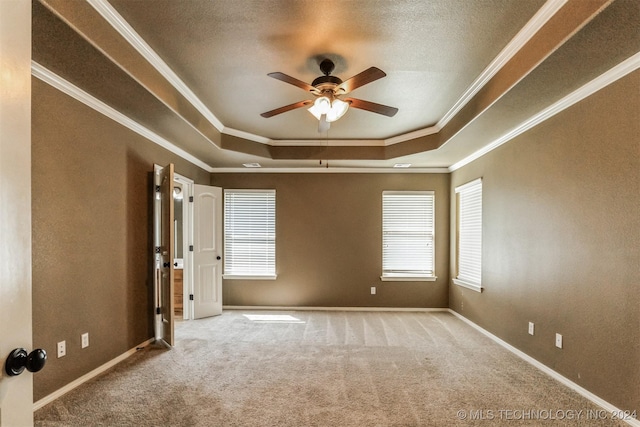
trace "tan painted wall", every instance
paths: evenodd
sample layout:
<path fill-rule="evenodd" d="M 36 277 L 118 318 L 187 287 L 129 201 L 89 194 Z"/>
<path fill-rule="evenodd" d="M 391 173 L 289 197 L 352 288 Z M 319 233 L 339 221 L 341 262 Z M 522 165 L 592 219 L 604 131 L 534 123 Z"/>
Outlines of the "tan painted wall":
<path fill-rule="evenodd" d="M 177 172 L 202 184 L 209 183 L 210 174 L 194 166 L 36 79 L 32 79 L 33 90 L 32 123 L 33 287 L 33 338 L 35 346 L 45 348 L 50 356 L 47 367 L 34 378 L 34 399 L 38 400 L 153 336 L 152 315 L 152 277 L 149 271 L 152 249 L 150 230 L 152 176 L 153 164 L 175 163 Z M 56 343 L 63 340 L 67 342 L 67 356 L 58 360 L 55 355 Z M 85 332 L 90 333 L 90 347 L 81 350 L 80 335 Z"/>
<path fill-rule="evenodd" d="M 637 71 L 452 174 L 452 188 L 478 177 L 483 177 L 483 284 L 486 289 L 482 294 L 453 285 L 450 291 L 450 307 L 593 393 L 622 409 L 640 410 L 640 224 L 640 72 Z M 557 349 L 554 345 L 555 332 L 564 335 L 564 349 Z M 535 322 L 535 336 L 527 335 L 528 321 Z M 452 245 L 452 267 L 455 249 Z"/>
<path fill-rule="evenodd" d="M 276 264 L 278 279 L 270 281 L 224 280 L 223 304 L 231 305 L 360 307 L 448 307 L 449 199 L 449 174 L 339 174 L 329 173 L 307 174 L 256 174 L 212 174 L 212 185 L 228 188 L 276 188 Z M 436 190 L 436 282 L 381 282 L 381 210 L 383 190 Z M 377 286 L 377 294 L 372 296 L 369 289 L 373 286 Z"/>

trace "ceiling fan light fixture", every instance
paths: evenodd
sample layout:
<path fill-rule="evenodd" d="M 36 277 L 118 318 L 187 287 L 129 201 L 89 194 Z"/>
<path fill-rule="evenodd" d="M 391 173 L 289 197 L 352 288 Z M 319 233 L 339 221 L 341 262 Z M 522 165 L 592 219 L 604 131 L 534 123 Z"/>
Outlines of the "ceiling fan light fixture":
<path fill-rule="evenodd" d="M 330 123 L 339 119 L 345 114 L 349 107 L 349 103 L 336 98 L 334 98 L 332 102 L 327 96 L 321 96 L 316 99 L 312 107 L 307 110 L 317 119 L 321 120 L 322 115 L 325 115 L 326 121 Z"/>
<path fill-rule="evenodd" d="M 327 114 L 326 118 L 327 122 L 331 122 L 335 121 L 339 119 L 348 111 L 349 103 L 336 98 L 332 103 L 331 108 Z"/>
<path fill-rule="evenodd" d="M 326 115 L 331 109 L 331 102 L 327 96 L 321 96 L 316 99 L 312 107 L 307 110 L 319 120 L 322 115 Z"/>
<path fill-rule="evenodd" d="M 308 110 L 319 122 L 319 132 L 329 129 L 329 123 L 340 119 L 350 107 L 392 117 L 398 112 L 397 108 L 349 97 L 344 101 L 336 97 L 347 94 L 360 87 L 385 77 L 386 73 L 375 67 L 371 67 L 356 75 L 344 81 L 337 77 L 330 75 L 336 66 L 329 58 L 324 58 L 319 65 L 323 75 L 317 78 L 310 84 L 280 72 L 268 73 L 268 76 L 297 87 L 317 97 L 312 106 Z M 267 118 L 310 105 L 312 101 L 309 99 L 284 106 L 261 114 L 261 116 Z"/>

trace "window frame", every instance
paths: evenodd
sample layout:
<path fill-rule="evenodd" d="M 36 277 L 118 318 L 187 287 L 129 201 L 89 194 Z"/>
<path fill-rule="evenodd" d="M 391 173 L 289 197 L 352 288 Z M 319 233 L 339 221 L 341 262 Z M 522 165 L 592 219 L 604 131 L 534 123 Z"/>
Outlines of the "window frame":
<path fill-rule="evenodd" d="M 277 278 L 276 267 L 276 189 L 225 189 L 223 198 L 224 202 L 223 211 L 223 233 L 224 247 L 223 278 L 234 280 L 274 280 Z M 273 216 L 265 221 L 266 230 L 264 230 L 264 234 L 270 237 L 266 247 L 272 246 L 272 254 L 261 255 L 267 258 L 272 258 L 272 266 L 269 260 L 267 266 L 269 271 L 265 272 L 253 273 L 250 271 L 235 271 L 229 272 L 228 267 L 232 257 L 229 252 L 233 248 L 233 243 L 229 241 L 229 237 L 228 209 L 232 209 L 229 205 L 228 195 L 232 195 L 249 194 L 271 194 L 272 198 L 268 199 L 267 203 L 271 202 L 273 204 L 272 208 Z"/>
<path fill-rule="evenodd" d="M 454 278 L 452 280 L 454 284 L 479 292 L 483 292 L 482 279 L 482 259 L 483 223 L 482 217 L 483 203 L 483 185 L 482 178 L 478 178 L 455 188 L 456 218 L 455 240 L 456 245 Z M 470 253 L 477 258 L 476 262 L 480 266 L 476 268 L 465 268 L 465 270 L 478 270 L 469 275 L 465 274 L 460 278 L 461 261 L 465 264 L 473 262 L 463 259 L 464 253 Z M 479 219 L 479 231 L 472 232 L 471 239 L 465 239 L 468 243 L 465 248 L 462 248 L 463 230 L 468 228 L 468 226 L 474 227 L 474 224 L 469 224 L 465 227 L 462 223 L 466 217 L 468 221 L 476 221 L 475 228 Z M 474 208 L 479 210 L 479 212 L 469 212 L 463 213 L 462 210 L 469 201 L 473 202 L 466 205 L 468 209 Z M 470 200 L 464 201 L 465 198 L 478 198 L 479 191 L 479 200 Z M 472 241 L 476 233 L 478 241 Z"/>
<path fill-rule="evenodd" d="M 435 273 L 436 258 L 435 243 L 436 236 L 435 229 L 435 215 L 436 211 L 435 202 L 435 191 L 431 190 L 411 191 L 404 191 L 386 190 L 382 192 L 382 268 L 382 273 L 380 277 L 380 281 L 434 281 L 438 278 Z M 429 206 L 431 210 L 430 214 L 431 218 L 430 231 L 430 240 L 427 244 L 431 245 L 431 262 L 430 269 L 423 269 L 429 273 L 422 273 L 407 271 L 394 273 L 390 270 L 385 270 L 385 196 L 393 196 L 396 195 L 402 195 L 409 196 L 416 195 L 429 196 L 431 201 Z"/>

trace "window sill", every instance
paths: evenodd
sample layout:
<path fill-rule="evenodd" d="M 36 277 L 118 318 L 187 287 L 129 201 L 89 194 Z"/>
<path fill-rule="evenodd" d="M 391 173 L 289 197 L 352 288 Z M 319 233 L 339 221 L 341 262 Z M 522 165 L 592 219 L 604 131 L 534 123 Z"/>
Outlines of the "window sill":
<path fill-rule="evenodd" d="M 453 283 L 459 286 L 476 291 L 481 293 L 482 292 L 484 288 L 480 285 L 473 283 L 453 278 Z"/>
<path fill-rule="evenodd" d="M 382 281 L 410 281 L 414 282 L 419 281 L 436 281 L 437 277 L 438 276 L 381 276 L 380 279 Z"/>
<path fill-rule="evenodd" d="M 224 275 L 223 273 L 223 279 L 230 280 L 276 280 L 277 276 L 278 275 Z"/>

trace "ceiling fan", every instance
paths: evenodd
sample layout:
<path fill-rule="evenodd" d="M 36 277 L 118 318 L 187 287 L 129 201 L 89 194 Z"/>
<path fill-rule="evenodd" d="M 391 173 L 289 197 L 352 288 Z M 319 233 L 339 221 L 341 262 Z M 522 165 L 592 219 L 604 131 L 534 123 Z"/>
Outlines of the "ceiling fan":
<path fill-rule="evenodd" d="M 317 78 L 310 84 L 280 72 L 269 73 L 268 76 L 296 86 L 312 94 L 316 97 L 315 101 L 311 100 L 305 100 L 278 108 L 261 114 L 261 116 L 267 118 L 296 109 L 309 106 L 308 110 L 319 120 L 318 132 L 323 132 L 329 129 L 330 123 L 337 120 L 344 115 L 349 107 L 360 109 L 392 117 L 398 112 L 397 108 L 354 98 L 348 98 L 340 99 L 340 97 L 364 85 L 387 76 L 383 71 L 375 67 L 371 67 L 343 82 L 340 78 L 331 75 L 336 65 L 329 59 L 324 59 L 319 65 L 321 71 L 324 75 Z"/>

